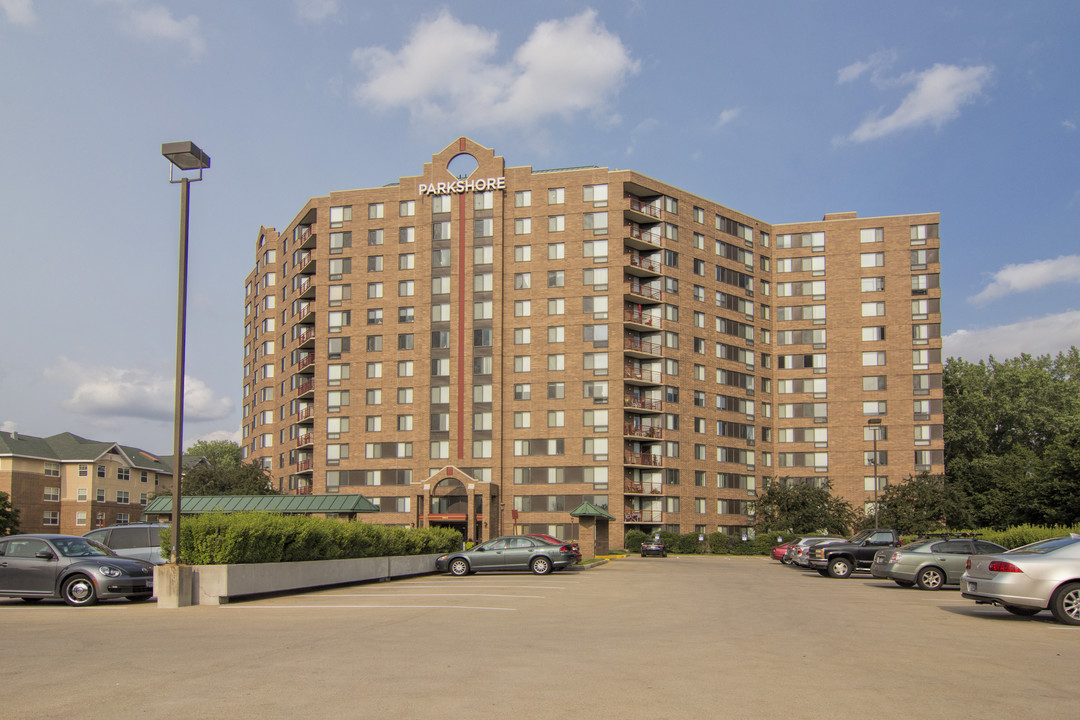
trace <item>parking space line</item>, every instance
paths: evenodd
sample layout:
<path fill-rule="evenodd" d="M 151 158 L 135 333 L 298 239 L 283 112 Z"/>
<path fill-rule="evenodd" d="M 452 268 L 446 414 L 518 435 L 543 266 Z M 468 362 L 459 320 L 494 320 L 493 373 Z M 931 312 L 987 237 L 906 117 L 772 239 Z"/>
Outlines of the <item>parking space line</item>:
<path fill-rule="evenodd" d="M 224 605 L 221 609 L 232 610 L 262 610 L 283 609 L 287 610 L 300 609 L 310 610 L 327 609 L 433 609 L 466 610 L 499 611 L 516 612 L 517 608 L 511 608 L 476 606 L 432 605 L 334 605 L 330 606 L 324 605 Z"/>
<path fill-rule="evenodd" d="M 487 597 L 510 598 L 545 599 L 546 596 L 504 594 L 472 593 L 400 593 L 396 594 L 386 593 L 379 593 L 379 598 L 386 597 Z M 339 598 L 344 597 L 371 597 L 371 594 L 338 594 L 328 593 L 327 597 Z"/>

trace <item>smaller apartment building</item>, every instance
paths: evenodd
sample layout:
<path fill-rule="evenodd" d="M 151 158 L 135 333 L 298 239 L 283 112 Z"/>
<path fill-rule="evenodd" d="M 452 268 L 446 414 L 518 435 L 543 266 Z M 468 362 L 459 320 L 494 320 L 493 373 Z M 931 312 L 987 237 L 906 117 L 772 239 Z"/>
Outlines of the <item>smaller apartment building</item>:
<path fill-rule="evenodd" d="M 0 432 L 0 491 L 7 493 L 14 508 L 19 510 L 19 531 L 23 533 L 47 532 L 79 535 L 93 528 L 139 521 L 144 507 L 156 493 L 172 490 L 172 457 L 164 458 L 133 447 L 85 439 L 67 432 L 44 438 L 15 433 Z"/>

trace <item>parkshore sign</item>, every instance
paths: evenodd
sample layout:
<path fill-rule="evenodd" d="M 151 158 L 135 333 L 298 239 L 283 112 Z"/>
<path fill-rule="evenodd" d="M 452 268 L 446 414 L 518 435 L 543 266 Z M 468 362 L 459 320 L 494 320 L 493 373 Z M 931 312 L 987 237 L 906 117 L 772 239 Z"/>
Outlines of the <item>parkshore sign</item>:
<path fill-rule="evenodd" d="M 432 195 L 455 194 L 470 192 L 482 192 L 496 190 L 504 190 L 506 185 L 504 176 L 495 178 L 461 179 L 450 182 L 441 182 L 429 184 L 420 183 L 418 189 L 419 195 Z"/>

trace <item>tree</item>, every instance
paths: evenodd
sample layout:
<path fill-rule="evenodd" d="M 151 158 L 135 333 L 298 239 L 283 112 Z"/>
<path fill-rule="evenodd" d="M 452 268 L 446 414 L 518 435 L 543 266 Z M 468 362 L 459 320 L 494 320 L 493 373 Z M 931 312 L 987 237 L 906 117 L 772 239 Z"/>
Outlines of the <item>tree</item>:
<path fill-rule="evenodd" d="M 182 493 L 186 496 L 215 495 L 273 495 L 280 494 L 272 485 L 272 478 L 261 466 L 243 462 L 240 447 L 230 441 L 198 441 L 186 450 L 185 455 L 205 457 L 210 464 L 201 463 L 192 467 L 183 474 Z M 159 494 L 172 494 L 167 491 Z"/>
<path fill-rule="evenodd" d="M 792 483 L 786 478 L 769 481 L 755 500 L 755 526 L 758 531 L 788 531 L 796 533 L 823 532 L 846 534 L 856 521 L 857 516 L 849 502 L 831 494 L 831 482 L 819 487 L 809 483 Z"/>
<path fill-rule="evenodd" d="M 0 536 L 18 533 L 19 510 L 13 507 L 8 494 L 0 490 Z"/>
<path fill-rule="evenodd" d="M 939 531 L 949 527 L 958 528 L 967 527 L 970 522 L 970 517 L 963 499 L 956 489 L 948 486 L 944 476 L 923 473 L 898 484 L 887 486 L 880 500 L 878 513 L 879 525 L 895 529 L 902 534 L 916 534 Z"/>

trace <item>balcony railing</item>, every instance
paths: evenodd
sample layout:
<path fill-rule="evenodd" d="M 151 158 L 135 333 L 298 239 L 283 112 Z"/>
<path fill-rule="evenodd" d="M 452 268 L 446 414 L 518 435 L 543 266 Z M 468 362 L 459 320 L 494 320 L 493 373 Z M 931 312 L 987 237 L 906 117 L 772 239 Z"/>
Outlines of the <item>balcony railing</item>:
<path fill-rule="evenodd" d="M 624 436 L 652 439 L 662 439 L 663 433 L 662 427 L 658 426 L 643 425 L 639 423 L 630 422 L 624 424 Z"/>
<path fill-rule="evenodd" d="M 303 408 L 297 412 L 297 420 L 300 421 L 313 417 L 314 411 L 314 405 Z"/>
<path fill-rule="evenodd" d="M 308 472 L 312 470 L 314 462 L 311 458 L 299 461 L 296 464 L 296 472 Z"/>
<path fill-rule="evenodd" d="M 624 482 L 624 492 L 634 494 L 648 494 L 657 495 L 662 494 L 663 485 L 659 482 L 645 482 L 626 479 Z"/>
<path fill-rule="evenodd" d="M 637 310 L 630 309 L 626 309 L 624 313 L 624 321 L 659 329 L 662 327 L 662 319 L 658 316 L 647 314 Z"/>
<path fill-rule="evenodd" d="M 641 255 L 628 249 L 623 252 L 628 256 L 629 266 L 639 268 L 653 273 L 660 274 L 662 267 L 659 261 Z"/>
<path fill-rule="evenodd" d="M 624 514 L 624 521 L 634 523 L 658 523 L 662 521 L 662 511 L 656 510 L 627 510 Z"/>
<path fill-rule="evenodd" d="M 627 281 L 625 284 L 627 292 L 631 294 L 644 297 L 658 301 L 662 301 L 662 291 L 658 288 L 651 287 L 635 281 Z"/>
<path fill-rule="evenodd" d="M 310 380 L 305 382 L 298 386 L 297 391 L 297 396 L 301 396 L 308 393 L 313 391 L 314 381 Z"/>
<path fill-rule="evenodd" d="M 634 395 L 628 395 L 624 397 L 624 408 L 647 410 L 652 411 L 662 411 L 664 401 L 647 397 Z"/>
<path fill-rule="evenodd" d="M 296 442 L 296 446 L 302 446 L 309 445 L 313 443 L 313 433 L 307 433 L 297 437 Z"/>
<path fill-rule="evenodd" d="M 662 466 L 663 457 L 659 455 L 655 455 L 647 453 L 624 452 L 624 463 L 632 465 L 641 465 L 654 467 L 658 467 Z"/>
<path fill-rule="evenodd" d="M 628 237 L 646 244 L 657 247 L 662 247 L 662 236 L 658 231 L 652 230 L 645 230 L 635 223 L 626 223 Z"/>
<path fill-rule="evenodd" d="M 297 364 L 297 371 L 301 371 L 310 366 L 314 363 L 314 354 L 309 354 L 302 357 Z"/>
<path fill-rule="evenodd" d="M 314 338 L 315 332 L 315 328 L 311 328 L 303 331 L 299 334 L 298 338 L 298 342 L 302 344 Z"/>
<path fill-rule="evenodd" d="M 627 196 L 629 200 L 629 205 L 631 210 L 639 213 L 660 219 L 661 215 L 661 211 L 659 207 L 646 203 L 632 196 Z"/>
<path fill-rule="evenodd" d="M 662 354 L 662 347 L 659 343 L 631 336 L 629 337 L 624 337 L 624 350 L 628 350 L 640 352 L 658 356 Z"/>
<path fill-rule="evenodd" d="M 624 368 L 624 379 L 633 380 L 653 384 L 661 384 L 662 374 L 660 371 L 644 369 L 640 367 L 627 364 Z"/>
<path fill-rule="evenodd" d="M 312 485 L 301 485 L 296 488 L 296 495 L 311 495 L 313 491 Z"/>

